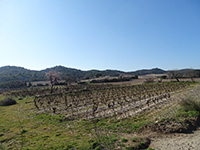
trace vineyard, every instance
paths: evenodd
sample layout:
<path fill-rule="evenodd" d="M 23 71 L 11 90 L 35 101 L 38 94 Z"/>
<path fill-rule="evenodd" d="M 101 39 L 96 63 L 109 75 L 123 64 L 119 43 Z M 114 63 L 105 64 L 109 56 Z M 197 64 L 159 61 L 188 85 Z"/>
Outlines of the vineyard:
<path fill-rule="evenodd" d="M 81 149 L 123 149 L 137 147 L 143 142 L 147 143 L 146 148 L 150 145 L 148 137 L 149 136 L 136 134 L 142 130 L 151 126 L 156 129 L 168 131 L 168 128 L 162 127 L 155 123 L 174 116 L 174 120 L 179 120 L 186 118 L 185 115 L 189 112 L 184 112 L 182 117 L 177 118 L 179 109 L 177 109 L 181 98 L 184 94 L 189 93 L 191 89 L 195 89 L 197 84 L 191 82 L 185 81 L 183 82 L 176 82 L 148 83 L 134 85 L 128 84 L 122 84 L 118 85 L 112 84 L 95 84 L 81 85 L 59 86 L 54 86 L 53 90 L 49 87 L 34 87 L 4 92 L 1 96 L 1 98 L 8 97 L 18 102 L 14 105 L 6 107 L 0 107 L 1 113 L 1 122 L 2 122 L 0 130 L 0 141 L 6 149 Z M 166 121 L 169 125 L 172 123 Z"/>
<path fill-rule="evenodd" d="M 52 114 L 63 114 L 66 116 L 67 120 L 71 120 L 85 118 L 89 119 L 102 117 L 105 118 L 111 118 L 120 119 L 134 116 L 140 113 L 153 108 L 156 107 L 162 106 L 166 103 L 174 100 L 171 97 L 172 94 L 182 91 L 190 86 L 190 84 L 186 82 L 182 82 L 178 83 L 169 83 L 151 84 L 147 84 L 127 86 L 91 86 L 83 88 L 84 87 L 74 88 L 69 91 L 61 88 L 56 89 L 55 94 L 47 94 L 35 96 L 34 103 L 35 106 L 39 112 L 44 112 Z"/>

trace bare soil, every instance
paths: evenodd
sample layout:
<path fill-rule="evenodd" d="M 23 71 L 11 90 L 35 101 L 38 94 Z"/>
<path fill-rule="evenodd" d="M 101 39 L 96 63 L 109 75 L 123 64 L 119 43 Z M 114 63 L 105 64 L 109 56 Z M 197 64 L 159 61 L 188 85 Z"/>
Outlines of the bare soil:
<path fill-rule="evenodd" d="M 198 128 L 195 132 L 191 133 L 179 133 L 163 135 L 156 136 L 151 138 L 151 142 L 150 147 L 156 150 L 199 150 L 200 148 L 200 128 Z"/>

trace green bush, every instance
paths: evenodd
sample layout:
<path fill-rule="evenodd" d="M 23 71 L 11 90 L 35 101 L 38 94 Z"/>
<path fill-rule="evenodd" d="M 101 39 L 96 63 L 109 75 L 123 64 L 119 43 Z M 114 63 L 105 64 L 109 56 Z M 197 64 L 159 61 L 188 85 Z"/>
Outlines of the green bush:
<path fill-rule="evenodd" d="M 4 146 L 0 143 L 0 150 L 5 150 Z"/>
<path fill-rule="evenodd" d="M 141 142 L 137 144 L 138 149 L 139 148 L 142 148 L 146 146 L 147 145 L 143 142 Z"/>
<path fill-rule="evenodd" d="M 15 100 L 10 98 L 6 98 L 6 99 L 0 101 L 0 106 L 8 106 L 16 104 L 16 101 Z"/>
<path fill-rule="evenodd" d="M 137 138 L 132 138 L 132 142 L 136 142 L 137 140 Z"/>
<path fill-rule="evenodd" d="M 194 98 L 190 96 L 190 97 L 185 98 L 187 99 L 182 100 L 181 104 L 183 107 L 183 108 L 186 112 L 191 111 L 196 111 L 200 112 L 200 102 L 195 100 Z"/>
<path fill-rule="evenodd" d="M 100 144 L 96 141 L 94 141 L 91 145 L 91 149 L 94 149 L 100 146 Z"/>
<path fill-rule="evenodd" d="M 27 132 L 27 130 L 23 129 L 21 132 L 21 134 L 23 134 Z"/>
<path fill-rule="evenodd" d="M 180 110 L 178 114 L 177 113 L 177 117 L 198 117 L 199 113 L 198 111 L 186 111 L 182 110 L 184 111 Z M 175 121 L 179 121 L 179 119 L 177 118 L 175 119 L 173 120 Z"/>
<path fill-rule="evenodd" d="M 123 138 L 122 141 L 124 143 L 128 142 L 128 139 Z"/>
<path fill-rule="evenodd" d="M 132 146 L 129 147 L 126 147 L 126 150 L 134 150 L 136 148 Z"/>
<path fill-rule="evenodd" d="M 136 123 L 132 126 L 133 130 L 137 130 L 145 124 L 145 122 L 139 122 L 137 123 Z"/>

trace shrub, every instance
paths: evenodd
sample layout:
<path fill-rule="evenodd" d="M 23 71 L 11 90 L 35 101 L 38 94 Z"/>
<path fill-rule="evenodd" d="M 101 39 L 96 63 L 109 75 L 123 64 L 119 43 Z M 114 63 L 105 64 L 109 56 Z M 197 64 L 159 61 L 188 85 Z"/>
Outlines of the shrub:
<path fill-rule="evenodd" d="M 146 146 L 147 145 L 143 142 L 141 142 L 137 144 L 138 149 L 139 148 L 142 148 Z"/>
<path fill-rule="evenodd" d="M 126 147 L 126 150 L 135 150 L 135 147 L 131 146 L 130 147 Z"/>
<path fill-rule="evenodd" d="M 181 107 L 182 105 L 183 110 L 187 112 L 191 111 L 195 111 L 200 112 L 200 94 L 199 90 L 200 92 L 200 88 L 199 86 L 195 89 L 188 95 L 184 98 L 182 100 L 180 103 Z"/>
<path fill-rule="evenodd" d="M 181 109 L 177 115 L 177 117 L 198 117 L 199 116 L 199 112 L 197 111 L 183 111 L 185 110 L 182 111 Z M 174 118 L 173 121 L 178 121 L 176 122 L 180 121 L 179 118 Z"/>
<path fill-rule="evenodd" d="M 14 99 L 10 98 L 6 98 L 6 99 L 0 101 L 0 106 L 8 106 L 16 104 L 16 101 Z"/>
<path fill-rule="evenodd" d="M 101 145 L 96 141 L 95 141 L 91 144 L 91 148 L 94 149 L 98 147 L 99 146 Z"/>
<path fill-rule="evenodd" d="M 136 123 L 132 126 L 133 130 L 137 131 L 135 130 L 137 130 L 145 124 L 145 122 L 137 122 L 139 123 Z"/>
<path fill-rule="evenodd" d="M 148 78 L 143 82 L 146 83 L 154 83 L 154 78 Z"/>
<path fill-rule="evenodd" d="M 124 143 L 128 142 L 128 139 L 123 138 L 122 141 Z"/>
<path fill-rule="evenodd" d="M 132 142 L 136 142 L 137 140 L 137 138 L 132 138 Z"/>
<path fill-rule="evenodd" d="M 0 150 L 5 150 L 4 146 L 0 143 Z"/>
<path fill-rule="evenodd" d="M 21 134 L 23 134 L 27 132 L 27 130 L 23 129 L 21 132 Z"/>
<path fill-rule="evenodd" d="M 198 101 L 197 101 L 191 97 L 187 97 L 186 99 L 182 100 L 181 104 L 183 107 L 183 108 L 186 112 L 191 111 L 196 111 L 200 112 L 200 102 Z"/>

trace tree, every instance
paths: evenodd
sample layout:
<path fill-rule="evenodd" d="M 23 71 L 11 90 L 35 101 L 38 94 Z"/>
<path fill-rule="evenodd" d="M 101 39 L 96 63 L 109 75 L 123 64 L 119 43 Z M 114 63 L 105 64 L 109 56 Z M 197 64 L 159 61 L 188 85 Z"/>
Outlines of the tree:
<path fill-rule="evenodd" d="M 101 73 L 97 73 L 95 76 L 97 77 L 95 78 L 98 78 L 102 76 L 102 74 Z"/>
<path fill-rule="evenodd" d="M 196 77 L 199 78 L 200 76 L 200 70 L 198 69 L 199 70 L 194 70 Z"/>
<path fill-rule="evenodd" d="M 61 73 L 59 72 L 55 72 L 57 71 L 50 70 L 50 71 L 46 73 L 46 76 L 49 81 L 50 81 L 51 93 L 53 93 L 53 86 L 58 83 L 59 80 L 61 80 Z"/>
<path fill-rule="evenodd" d="M 180 72 L 177 70 L 171 70 L 173 71 L 169 71 L 168 74 L 168 78 L 172 79 L 176 79 L 178 83 L 179 81 L 179 79 L 181 76 Z"/>
<path fill-rule="evenodd" d="M 68 76 L 67 75 L 65 82 L 66 87 L 65 90 L 68 91 L 71 85 L 73 80 Z"/>
<path fill-rule="evenodd" d="M 73 81 L 71 77 L 67 76 L 65 82 L 66 82 L 66 86 L 69 87 L 71 86 L 72 82 Z"/>
<path fill-rule="evenodd" d="M 199 77 L 199 72 L 200 74 L 199 70 L 198 70 L 191 69 L 187 71 L 186 76 L 190 78 L 191 78 L 192 82 L 195 82 L 194 79 L 195 78 Z"/>

